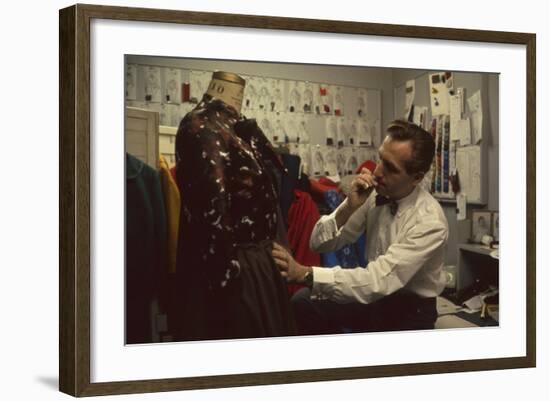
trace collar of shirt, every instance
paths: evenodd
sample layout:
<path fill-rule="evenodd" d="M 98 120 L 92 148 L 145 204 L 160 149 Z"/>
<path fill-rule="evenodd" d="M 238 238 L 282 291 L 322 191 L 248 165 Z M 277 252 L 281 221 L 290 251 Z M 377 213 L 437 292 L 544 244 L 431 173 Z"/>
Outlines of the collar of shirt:
<path fill-rule="evenodd" d="M 409 208 L 415 204 L 417 199 L 419 190 L 419 186 L 416 186 L 410 194 L 405 197 L 400 199 L 396 201 L 398 205 L 398 209 L 396 215 L 398 217 L 399 217 Z"/>

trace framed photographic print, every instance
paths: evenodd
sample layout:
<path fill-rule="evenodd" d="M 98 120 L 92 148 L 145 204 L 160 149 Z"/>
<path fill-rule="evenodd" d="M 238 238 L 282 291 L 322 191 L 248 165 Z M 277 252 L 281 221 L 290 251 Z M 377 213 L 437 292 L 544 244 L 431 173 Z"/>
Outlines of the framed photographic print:
<path fill-rule="evenodd" d="M 60 12 L 60 390 L 74 396 L 86 396 L 409 375 L 530 367 L 535 366 L 535 34 L 258 16 L 84 5 L 75 5 Z M 504 190 L 499 207 L 507 229 L 500 234 L 500 264 L 516 267 L 500 269 L 503 276 L 499 314 L 508 322 L 497 330 L 415 330 L 395 333 L 369 332 L 307 336 L 295 335 L 201 338 L 196 341 L 174 338 L 162 299 L 136 306 L 144 323 L 128 332 L 128 265 L 132 256 L 139 263 L 151 260 L 150 240 L 134 245 L 131 225 L 143 219 L 131 217 L 129 180 L 164 163 L 168 166 L 153 185 L 160 189 L 177 160 L 174 150 L 178 124 L 183 116 L 199 105 L 214 71 L 231 69 L 253 82 L 257 95 L 244 92 L 243 114 L 253 117 L 272 135 L 290 126 L 305 127 L 304 138 L 311 123 L 325 128 L 330 117 L 359 119 L 342 125 L 342 133 L 363 125 L 377 147 L 386 124 L 404 109 L 393 96 L 395 89 L 420 71 L 425 78 L 432 72 L 453 72 L 453 86 L 472 84 L 472 88 L 489 88 L 488 95 L 497 97 L 498 109 L 484 108 L 491 118 L 498 118 L 500 159 L 512 155 L 520 160 L 512 166 L 503 164 L 498 173 L 517 182 L 513 190 Z M 351 147 L 346 157 L 376 158 L 376 147 Z M 475 213 L 486 220 L 491 233 L 491 212 Z M 301 87 L 308 107 L 297 107 Z M 259 106 L 271 105 L 278 118 L 274 118 Z M 415 112 L 424 122 L 428 112 L 417 106 Z M 491 182 L 490 195 L 498 185 L 498 177 Z M 176 281 L 163 282 L 170 293 Z M 129 127 L 137 139 L 129 144 Z M 477 232 L 483 230 L 482 220 L 475 225 Z M 144 233 L 148 226 L 138 227 L 135 232 Z M 288 98 L 288 87 L 298 91 Z M 371 81 L 361 81 L 358 76 L 369 76 Z M 137 249 L 149 255 L 137 257 Z M 326 116 L 335 108 L 339 115 Z M 484 180 L 475 170 L 471 176 Z M 437 53 L 437 57 L 417 57 Z M 126 153 L 134 153 L 131 163 Z M 299 352 L 300 358 L 287 357 Z M 309 149 L 299 149 L 304 156 Z"/>
<path fill-rule="evenodd" d="M 491 235 L 492 229 L 492 211 L 476 210 L 472 211 L 472 238 L 474 242 L 481 243 L 483 236 L 487 235 Z"/>

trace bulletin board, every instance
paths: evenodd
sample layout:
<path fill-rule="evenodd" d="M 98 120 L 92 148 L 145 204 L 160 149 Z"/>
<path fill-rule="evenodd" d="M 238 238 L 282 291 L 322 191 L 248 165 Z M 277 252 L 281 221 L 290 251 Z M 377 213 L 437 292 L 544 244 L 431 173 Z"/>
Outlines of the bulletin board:
<path fill-rule="evenodd" d="M 416 123 L 432 134 L 436 142 L 436 151 L 432 167 L 426 179 L 430 181 L 429 186 L 434 197 L 443 202 L 456 202 L 457 194 L 465 195 L 467 204 L 483 205 L 487 204 L 487 183 L 488 179 L 487 156 L 487 132 L 483 119 L 483 107 L 486 103 L 487 91 L 483 85 L 482 74 L 470 73 L 451 73 L 434 71 L 432 72 L 423 72 L 397 86 L 394 90 L 394 109 L 396 118 L 402 118 Z"/>
<path fill-rule="evenodd" d="M 293 154 L 299 155 L 302 161 L 302 171 L 312 176 L 330 176 L 336 179 L 352 173 L 366 159 L 376 160 L 381 134 L 381 91 L 377 89 L 339 85 L 329 82 L 297 81 L 292 79 L 241 74 L 237 71 L 246 81 L 245 91 L 241 113 L 248 118 L 255 118 L 264 133 L 275 147 L 286 147 Z M 213 71 L 167 67 L 158 65 L 126 64 L 126 106 L 156 111 L 159 115 L 160 125 L 165 127 L 159 132 L 172 132 L 169 127 L 176 128 L 183 117 L 193 109 L 207 89 Z M 173 138 L 165 137 L 160 140 L 164 155 L 171 165 L 176 159 L 169 151 Z"/>

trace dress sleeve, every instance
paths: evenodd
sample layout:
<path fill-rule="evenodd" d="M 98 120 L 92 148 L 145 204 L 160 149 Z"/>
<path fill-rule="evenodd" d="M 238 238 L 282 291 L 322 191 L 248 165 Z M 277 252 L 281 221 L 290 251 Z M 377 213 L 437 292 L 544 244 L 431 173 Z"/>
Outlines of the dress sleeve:
<path fill-rule="evenodd" d="M 234 224 L 231 214 L 231 196 L 228 190 L 227 162 L 229 161 L 229 152 L 227 144 L 219 132 L 201 126 L 195 131 L 184 132 L 177 144 L 179 161 L 178 178 L 187 210 L 181 210 L 194 222 L 193 227 L 197 228 L 197 242 L 206 245 L 193 251 L 201 252 L 200 261 L 212 288 L 223 288 L 234 282 L 240 271 L 240 267 L 237 255 L 233 232 Z"/>

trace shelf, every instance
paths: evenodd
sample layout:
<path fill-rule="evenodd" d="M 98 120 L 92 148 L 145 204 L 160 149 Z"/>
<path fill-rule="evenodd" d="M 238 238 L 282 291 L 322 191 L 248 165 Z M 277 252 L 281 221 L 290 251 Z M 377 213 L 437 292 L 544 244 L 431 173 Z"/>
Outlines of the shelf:
<path fill-rule="evenodd" d="M 462 244 L 458 244 L 457 246 L 459 250 L 463 250 L 480 254 L 484 255 L 491 256 L 491 253 L 496 250 L 487 246 L 475 244 L 468 244 L 464 243 Z"/>

